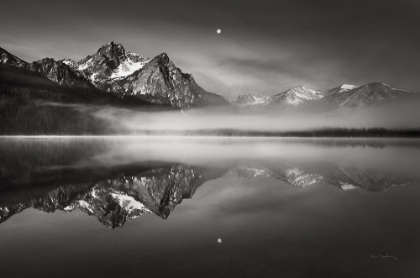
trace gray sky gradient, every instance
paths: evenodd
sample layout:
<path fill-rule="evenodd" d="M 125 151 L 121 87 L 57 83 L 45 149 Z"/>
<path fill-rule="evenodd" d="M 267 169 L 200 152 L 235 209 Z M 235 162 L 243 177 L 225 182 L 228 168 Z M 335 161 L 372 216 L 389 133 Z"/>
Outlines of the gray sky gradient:
<path fill-rule="evenodd" d="M 153 57 L 164 52 L 185 72 L 192 73 L 198 83 L 206 90 L 234 98 L 240 93 L 251 93 L 272 95 L 298 85 L 303 85 L 313 89 L 328 89 L 344 83 L 358 85 L 378 81 L 409 90 L 420 91 L 420 0 L 344 1 L 291 0 L 287 1 L 272 0 L 256 1 L 224 0 L 201 1 L 178 0 L 112 0 L 86 0 L 82 1 L 46 0 L 1 0 L 0 46 L 21 58 L 31 62 L 45 57 L 80 59 L 95 52 L 101 45 L 112 40 L 123 44 L 125 48 L 145 57 Z M 222 30 L 222 34 L 215 33 L 218 28 Z"/>

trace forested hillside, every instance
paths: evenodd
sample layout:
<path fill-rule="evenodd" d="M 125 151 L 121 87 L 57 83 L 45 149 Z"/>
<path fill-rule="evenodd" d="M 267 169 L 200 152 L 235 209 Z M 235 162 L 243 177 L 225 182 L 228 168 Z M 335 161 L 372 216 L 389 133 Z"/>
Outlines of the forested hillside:
<path fill-rule="evenodd" d="M 108 106 L 133 109 L 172 110 L 172 107 L 152 104 L 134 97 L 123 97 L 110 93 L 106 93 L 93 88 L 80 87 L 76 88 L 60 85 L 43 77 L 18 68 L 9 69 L 2 66 L 0 70 L 0 134 L 7 135 L 35 135 L 48 134 L 63 135 L 70 134 L 74 135 L 87 134 L 108 134 L 124 132 L 124 130 L 114 126 L 112 128 L 106 121 L 93 116 L 94 110 Z"/>

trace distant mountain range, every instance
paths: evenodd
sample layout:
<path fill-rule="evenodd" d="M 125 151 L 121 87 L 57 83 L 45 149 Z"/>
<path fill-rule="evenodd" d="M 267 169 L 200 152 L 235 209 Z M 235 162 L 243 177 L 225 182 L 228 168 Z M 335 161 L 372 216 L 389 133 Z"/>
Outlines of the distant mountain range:
<path fill-rule="evenodd" d="M 112 93 L 122 98 L 129 96 L 134 97 L 152 104 L 158 104 L 169 105 L 178 109 L 184 109 L 207 106 L 230 106 L 245 112 L 250 109 L 260 111 L 309 111 L 319 114 L 344 114 L 390 101 L 420 95 L 401 89 L 394 88 L 384 83 L 375 83 L 359 86 L 344 84 L 328 90 L 315 90 L 300 86 L 269 96 L 265 96 L 249 94 L 240 94 L 236 100 L 227 100 L 223 97 L 206 91 L 197 84 L 191 74 L 183 73 L 169 58 L 164 52 L 152 59 L 143 57 L 127 50 L 119 43 L 110 42 L 100 47 L 97 52 L 79 61 L 74 61 L 69 59 L 57 60 L 47 58 L 29 63 L 0 48 L 0 62 L 3 71 L 15 71 L 19 68 L 22 73 L 32 73 L 46 78 L 61 85 L 76 88 L 91 88 L 108 93 Z"/>
<path fill-rule="evenodd" d="M 271 96 L 264 96 L 248 94 L 240 94 L 236 100 L 230 100 L 231 103 L 239 107 L 244 108 L 260 109 L 266 111 L 296 111 L 313 112 L 319 114 L 347 114 L 352 112 L 359 111 L 364 108 L 374 106 L 395 100 L 406 99 L 412 97 L 418 98 L 419 94 L 411 92 L 406 90 L 395 88 L 383 83 L 370 83 L 370 84 L 359 86 L 344 84 L 325 91 L 314 90 L 301 86 L 289 89 L 284 92 Z"/>

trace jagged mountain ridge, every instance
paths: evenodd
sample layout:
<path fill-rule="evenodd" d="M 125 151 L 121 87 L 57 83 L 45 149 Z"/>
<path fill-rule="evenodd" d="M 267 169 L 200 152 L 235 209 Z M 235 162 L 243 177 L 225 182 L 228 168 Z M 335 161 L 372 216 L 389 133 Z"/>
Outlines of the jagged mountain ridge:
<path fill-rule="evenodd" d="M 25 71 L 31 72 L 45 77 L 61 85 L 66 85 L 76 87 L 80 86 L 84 87 L 88 87 L 92 85 L 79 73 L 74 71 L 67 65 L 60 61 L 57 61 L 52 58 L 47 58 L 29 63 L 11 54 L 4 49 L 0 48 L 0 61 L 2 65 L 19 68 Z"/>
<path fill-rule="evenodd" d="M 25 62 L 0 47 L 1 64 L 14 67 L 18 67 L 41 75 L 62 85 L 92 86 L 106 92 L 116 93 L 122 96 L 128 95 L 157 104 L 168 104 L 181 109 L 213 105 L 229 105 L 228 101 L 221 96 L 206 91 L 199 86 L 191 75 L 181 72 L 164 52 L 152 59 L 142 57 L 130 51 L 126 51 L 122 45 L 118 43 L 110 42 L 100 47 L 96 53 L 76 62 L 69 59 L 65 59 L 57 61 L 51 58 L 47 58 L 31 63 Z"/>
<path fill-rule="evenodd" d="M 142 68 L 145 64 L 151 60 L 151 59 L 141 57 L 138 55 L 130 51 L 126 51 L 122 45 L 111 42 L 110 44 L 106 44 L 100 47 L 98 51 L 93 55 L 89 55 L 85 58 L 77 62 L 67 59 L 61 61 L 66 64 L 76 71 L 80 72 L 93 83 L 98 83 L 99 86 L 103 85 L 105 79 L 112 79 L 121 78 L 129 75 Z"/>

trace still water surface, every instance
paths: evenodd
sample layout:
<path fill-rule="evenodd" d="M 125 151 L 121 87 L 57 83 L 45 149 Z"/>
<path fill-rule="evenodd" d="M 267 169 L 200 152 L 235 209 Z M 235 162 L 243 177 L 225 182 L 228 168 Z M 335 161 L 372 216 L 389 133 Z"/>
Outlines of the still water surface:
<path fill-rule="evenodd" d="M 420 277 L 420 140 L 366 139 L 231 138 L 157 137 L 108 137 L 104 138 L 0 138 L 0 277 L 294 277 Z"/>

